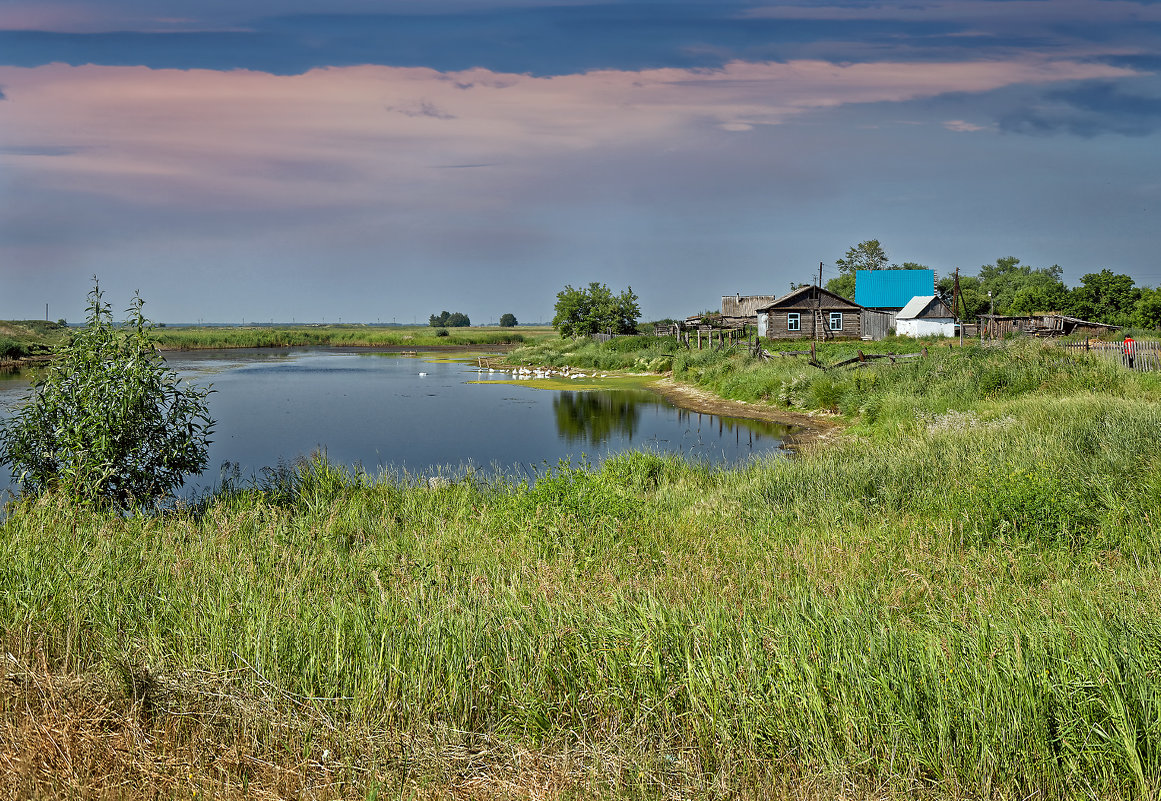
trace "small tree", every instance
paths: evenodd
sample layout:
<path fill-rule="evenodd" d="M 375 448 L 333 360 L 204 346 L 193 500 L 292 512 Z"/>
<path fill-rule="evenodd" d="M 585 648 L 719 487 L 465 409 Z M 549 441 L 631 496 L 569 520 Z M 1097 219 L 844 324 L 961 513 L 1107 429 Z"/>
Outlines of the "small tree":
<path fill-rule="evenodd" d="M 603 283 L 591 282 L 587 289 L 576 289 L 568 285 L 558 293 L 553 325 L 563 337 L 576 337 L 605 332 L 617 334 L 630 334 L 636 332 L 636 326 L 641 314 L 637 297 L 630 287 L 615 296 Z"/>
<path fill-rule="evenodd" d="M 499 324 L 500 327 L 513 327 L 518 324 L 517 319 L 513 313 L 505 313 L 500 317 Z"/>
<path fill-rule="evenodd" d="M 207 467 L 209 438 L 213 425 L 205 400 L 210 390 L 181 386 L 175 372 L 166 367 L 150 335 L 153 324 L 142 315 L 143 300 L 135 294 L 124 326 L 114 326 L 110 306 L 103 302 L 97 281 L 89 295 L 87 322 L 56 354 L 44 377 L 36 383 L 35 397 L 10 420 L 0 423 L 0 464 L 10 465 L 24 491 L 36 494 L 55 489 L 75 502 L 123 509 L 158 501 L 183 484 L 186 475 L 199 473 Z"/>

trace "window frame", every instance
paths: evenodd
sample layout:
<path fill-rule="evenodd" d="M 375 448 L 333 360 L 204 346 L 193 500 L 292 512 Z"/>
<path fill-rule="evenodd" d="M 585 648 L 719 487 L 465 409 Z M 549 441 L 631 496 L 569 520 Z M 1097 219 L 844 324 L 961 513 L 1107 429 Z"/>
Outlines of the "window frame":
<path fill-rule="evenodd" d="M 843 312 L 832 312 L 829 313 L 829 331 L 843 331 Z M 836 319 L 838 324 L 836 328 Z"/>
<path fill-rule="evenodd" d="M 801 331 L 801 314 L 797 312 L 788 312 L 787 319 L 787 331 Z"/>

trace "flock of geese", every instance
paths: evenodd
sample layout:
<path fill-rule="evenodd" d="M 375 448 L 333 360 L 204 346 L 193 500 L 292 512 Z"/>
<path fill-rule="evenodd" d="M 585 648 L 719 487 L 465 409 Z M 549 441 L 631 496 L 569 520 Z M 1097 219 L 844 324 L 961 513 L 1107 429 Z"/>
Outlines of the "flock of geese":
<path fill-rule="evenodd" d="M 539 367 L 535 368 L 520 367 L 505 369 L 486 368 L 482 366 L 476 369 L 480 379 L 505 380 L 509 378 L 513 380 L 524 380 L 558 378 L 563 378 L 572 380 L 605 378 L 609 377 L 607 373 L 592 373 L 574 372 L 571 367 L 565 367 L 558 370 L 550 368 Z M 428 376 L 426 372 L 418 372 L 420 377 Z"/>
<path fill-rule="evenodd" d="M 608 373 L 599 374 L 595 373 L 588 374 L 581 372 L 573 372 L 572 368 L 566 366 L 558 370 L 542 367 L 533 368 L 523 367 L 514 368 L 510 370 L 478 367 L 478 374 L 491 376 L 498 373 L 509 376 L 514 380 L 522 380 L 556 378 L 564 378 L 574 380 L 589 378 L 608 378 Z"/>

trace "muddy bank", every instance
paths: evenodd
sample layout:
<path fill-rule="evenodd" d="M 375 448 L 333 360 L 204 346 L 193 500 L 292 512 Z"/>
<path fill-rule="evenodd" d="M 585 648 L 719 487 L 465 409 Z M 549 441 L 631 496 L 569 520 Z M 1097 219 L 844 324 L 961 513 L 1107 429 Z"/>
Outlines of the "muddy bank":
<path fill-rule="evenodd" d="M 647 385 L 649 389 L 660 394 L 676 406 L 693 411 L 718 415 L 759 420 L 797 426 L 799 430 L 785 440 L 786 447 L 797 449 L 810 446 L 831 440 L 841 431 L 841 425 L 837 419 L 821 415 L 811 415 L 774 407 L 764 404 L 724 399 L 706 390 L 680 383 L 666 377 Z"/>

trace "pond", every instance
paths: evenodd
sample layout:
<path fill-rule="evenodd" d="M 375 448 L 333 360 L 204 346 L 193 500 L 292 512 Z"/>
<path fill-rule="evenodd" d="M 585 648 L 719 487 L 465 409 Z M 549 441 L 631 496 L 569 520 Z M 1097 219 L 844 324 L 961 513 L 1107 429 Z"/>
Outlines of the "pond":
<path fill-rule="evenodd" d="M 791 427 L 766 422 L 716 416 L 679 409 L 659 395 L 641 387 L 588 390 L 545 390 L 522 381 L 503 383 L 488 379 L 509 378 L 506 374 L 478 370 L 475 356 L 451 360 L 434 355 L 307 349 L 266 349 L 169 353 L 166 361 L 186 381 L 214 388 L 208 402 L 216 425 L 210 450 L 209 469 L 187 489 L 191 494 L 218 484 L 224 462 L 233 465 L 245 478 L 320 450 L 332 461 L 374 475 L 386 472 L 416 476 L 459 475 L 470 468 L 520 479 L 531 478 L 561 461 L 597 463 L 610 455 L 637 448 L 672 453 L 714 464 L 738 464 L 754 457 L 778 453 Z M 10 415 L 29 395 L 28 382 L 10 378 L 0 381 L 0 416 Z M 0 471 L 0 489 L 11 487 L 11 475 Z"/>

